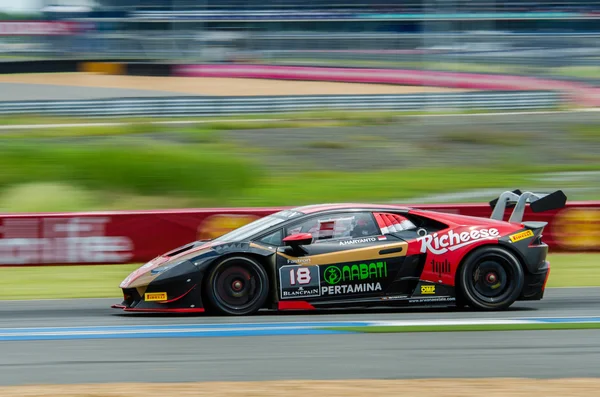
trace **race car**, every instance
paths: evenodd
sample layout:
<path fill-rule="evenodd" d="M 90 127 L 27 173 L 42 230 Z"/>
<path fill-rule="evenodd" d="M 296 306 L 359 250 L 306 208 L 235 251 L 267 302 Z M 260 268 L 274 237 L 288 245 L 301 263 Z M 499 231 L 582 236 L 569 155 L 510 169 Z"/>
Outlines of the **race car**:
<path fill-rule="evenodd" d="M 205 312 L 228 315 L 250 315 L 262 310 L 312 310 L 326 308 L 361 308 L 377 306 L 467 306 L 481 310 L 503 310 L 520 300 L 542 300 L 550 269 L 547 259 L 548 246 L 541 239 L 546 222 L 522 221 L 527 204 L 534 213 L 565 207 L 567 198 L 561 190 L 545 194 L 516 191 L 505 192 L 489 203 L 493 210 L 489 219 L 391 205 L 369 204 L 329 204 L 305 206 L 284 210 L 261 218 L 210 241 L 196 241 L 161 255 L 134 271 L 120 284 L 124 297 L 122 303 L 111 306 L 128 311 L 165 312 Z M 508 207 L 514 207 L 509 219 L 502 220 Z"/>

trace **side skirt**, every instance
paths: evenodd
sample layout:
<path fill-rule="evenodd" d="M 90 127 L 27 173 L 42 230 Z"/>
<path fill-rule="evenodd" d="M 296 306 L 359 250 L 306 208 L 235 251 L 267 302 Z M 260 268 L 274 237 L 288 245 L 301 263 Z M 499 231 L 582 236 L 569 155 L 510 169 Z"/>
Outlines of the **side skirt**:
<path fill-rule="evenodd" d="M 311 302 L 311 305 L 318 309 L 319 308 L 375 307 L 379 306 L 384 307 L 399 307 L 422 306 L 454 306 L 457 299 L 453 296 L 419 297 L 399 296 L 390 296 L 389 297 L 362 299 L 338 301 L 327 301 Z"/>

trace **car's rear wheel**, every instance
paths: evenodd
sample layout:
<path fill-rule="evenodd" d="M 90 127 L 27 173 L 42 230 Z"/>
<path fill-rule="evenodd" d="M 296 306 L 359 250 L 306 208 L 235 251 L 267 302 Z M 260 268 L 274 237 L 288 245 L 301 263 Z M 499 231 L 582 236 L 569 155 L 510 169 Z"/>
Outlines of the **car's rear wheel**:
<path fill-rule="evenodd" d="M 482 247 L 470 254 L 462 266 L 459 277 L 459 286 L 464 299 L 468 305 L 475 309 L 484 310 L 503 310 L 511 306 L 518 298 L 523 288 L 524 282 L 524 274 L 523 269 L 518 260 L 511 252 L 499 247 Z"/>
<path fill-rule="evenodd" d="M 264 305 L 269 293 L 269 283 L 268 276 L 262 265 L 252 258 L 241 256 L 236 256 L 224 259 L 210 270 L 205 287 L 207 291 L 206 295 L 210 308 L 221 314 L 234 315 L 249 315 L 255 313 Z"/>

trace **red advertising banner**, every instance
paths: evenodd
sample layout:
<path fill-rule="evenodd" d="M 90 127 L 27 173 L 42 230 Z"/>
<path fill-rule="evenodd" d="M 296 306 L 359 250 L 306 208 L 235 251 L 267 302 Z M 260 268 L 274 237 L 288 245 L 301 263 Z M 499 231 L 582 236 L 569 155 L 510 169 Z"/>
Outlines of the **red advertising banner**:
<path fill-rule="evenodd" d="M 110 264 L 147 262 L 158 255 L 195 240 L 214 238 L 249 222 L 280 210 L 281 208 L 221 208 L 215 209 L 121 212 L 22 214 L 0 214 L 0 266 L 13 266 L 71 264 Z M 548 222 L 543 238 L 553 252 L 566 251 L 578 252 L 585 251 L 600 251 L 600 202 L 569 203 L 565 209 L 536 214 L 527 209 L 524 219 Z M 483 204 L 448 204 L 444 205 L 421 205 L 415 207 L 489 218 L 492 208 Z M 508 208 L 506 216 L 511 212 Z"/>
<path fill-rule="evenodd" d="M 76 33 L 78 28 L 79 24 L 74 22 L 52 21 L 0 21 L 0 36 L 32 36 L 63 35 L 71 35 Z"/>

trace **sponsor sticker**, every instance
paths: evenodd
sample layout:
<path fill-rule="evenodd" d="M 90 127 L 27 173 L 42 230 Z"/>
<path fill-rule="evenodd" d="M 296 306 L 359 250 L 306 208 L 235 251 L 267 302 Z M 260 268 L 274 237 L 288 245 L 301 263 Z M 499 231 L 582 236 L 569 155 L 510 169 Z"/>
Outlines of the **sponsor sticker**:
<path fill-rule="evenodd" d="M 431 252 L 432 253 L 438 255 L 461 248 L 467 245 L 480 241 L 498 238 L 500 234 L 497 228 L 485 228 L 483 229 L 474 229 L 469 231 L 457 232 L 452 230 L 440 236 L 436 233 L 429 235 L 418 237 L 416 241 L 421 242 L 421 253 Z"/>
<path fill-rule="evenodd" d="M 351 285 L 349 285 L 321 286 L 321 293 L 323 296 L 330 295 L 351 294 L 354 293 L 361 293 L 377 291 L 381 291 L 383 286 L 378 282 L 376 283 L 370 283 Z"/>
<path fill-rule="evenodd" d="M 259 217 L 255 215 L 245 214 L 218 214 L 207 217 L 198 227 L 197 232 L 197 237 L 199 240 L 208 239 L 214 239 L 240 227 L 259 219 Z"/>
<path fill-rule="evenodd" d="M 452 302 L 456 301 L 456 297 L 437 297 L 431 296 L 433 297 L 426 297 L 414 299 L 409 299 L 408 302 L 411 303 L 437 303 L 448 302 Z"/>
<path fill-rule="evenodd" d="M 533 237 L 535 235 L 534 234 L 531 230 L 527 230 L 516 234 L 511 235 L 509 238 L 512 243 L 517 242 L 527 238 Z"/>
<path fill-rule="evenodd" d="M 341 266 L 335 265 L 331 265 L 325 268 L 323 274 L 323 278 L 326 283 L 330 285 L 336 285 L 340 283 L 371 281 L 386 278 L 388 274 L 387 264 L 384 260 L 379 262 L 375 262 L 347 265 Z"/>
<path fill-rule="evenodd" d="M 421 287 L 421 294 L 426 295 L 436 294 L 435 293 L 435 285 L 424 285 L 422 286 Z"/>
<path fill-rule="evenodd" d="M 98 216 L 82 217 L 45 217 L 24 219 L 14 218 L 5 218 L 0 221 L 0 262 L 4 265 L 16 265 L 58 263 L 126 263 L 133 257 L 134 247 L 133 241 L 128 236 L 112 236 L 107 230 L 112 221 L 111 217 Z"/>
<path fill-rule="evenodd" d="M 308 288 L 300 287 L 294 290 L 286 290 L 282 292 L 282 299 L 291 298 L 297 298 L 316 297 L 320 296 L 319 292 L 319 288 Z"/>
<path fill-rule="evenodd" d="M 145 293 L 144 298 L 145 301 L 163 301 L 167 300 L 167 293 L 165 292 L 158 292 L 154 293 Z"/>
<path fill-rule="evenodd" d="M 386 296 L 381 298 L 381 300 L 385 300 L 383 301 L 390 300 L 400 300 L 408 298 L 404 295 L 400 295 L 398 296 Z"/>
<path fill-rule="evenodd" d="M 550 234 L 560 247 L 569 250 L 579 250 L 583 251 L 592 250 L 597 251 L 600 246 L 600 208 L 573 207 L 562 210 L 553 218 L 551 225 L 551 230 Z"/>

